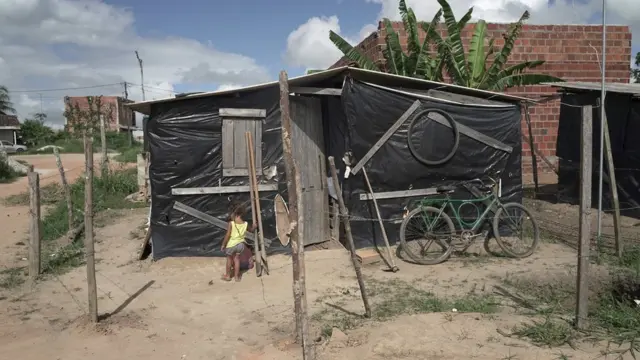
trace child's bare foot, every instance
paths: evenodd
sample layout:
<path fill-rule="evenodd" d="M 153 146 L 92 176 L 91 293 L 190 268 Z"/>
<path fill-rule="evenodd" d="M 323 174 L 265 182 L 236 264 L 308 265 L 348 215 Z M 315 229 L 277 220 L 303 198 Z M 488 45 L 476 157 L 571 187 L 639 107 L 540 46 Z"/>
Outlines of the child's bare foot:
<path fill-rule="evenodd" d="M 224 281 L 231 281 L 231 277 L 225 274 L 226 275 L 222 275 L 221 279 Z"/>
<path fill-rule="evenodd" d="M 235 280 L 235 282 L 240 282 L 241 280 L 241 278 L 240 277 L 236 277 Z"/>

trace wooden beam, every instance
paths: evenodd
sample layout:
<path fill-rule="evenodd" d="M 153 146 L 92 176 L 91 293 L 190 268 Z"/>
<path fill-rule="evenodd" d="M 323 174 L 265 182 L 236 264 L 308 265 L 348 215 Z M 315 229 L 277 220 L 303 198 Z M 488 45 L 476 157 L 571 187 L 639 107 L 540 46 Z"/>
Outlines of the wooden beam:
<path fill-rule="evenodd" d="M 291 93 L 301 94 L 320 95 L 337 96 L 341 96 L 342 92 L 342 89 L 332 88 L 328 88 L 306 87 L 292 87 L 290 90 Z"/>
<path fill-rule="evenodd" d="M 609 182 L 609 187 L 612 197 L 614 209 L 614 217 L 613 215 L 616 254 L 620 258 L 622 257 L 623 247 L 621 236 L 620 209 L 614 162 L 607 118 L 605 113 L 605 116 L 601 123 L 604 128 L 604 145 L 605 159 L 607 166 L 610 181 Z M 601 106 L 604 106 L 604 102 L 601 102 Z"/>
<path fill-rule="evenodd" d="M 593 158 L 592 149 L 593 143 L 592 106 L 582 106 L 581 138 L 580 169 L 580 197 L 579 208 L 580 212 L 579 223 L 579 244 L 578 253 L 576 315 L 576 320 L 575 324 L 578 329 L 585 329 L 587 325 L 589 289 L 589 255 L 591 235 L 591 219 L 592 165 Z"/>
<path fill-rule="evenodd" d="M 363 167 L 398 129 L 403 123 L 407 121 L 412 114 L 420 107 L 421 103 L 419 100 L 416 100 L 403 114 L 387 131 L 374 145 L 353 168 L 351 171 L 354 175 L 363 168 Z"/>
<path fill-rule="evenodd" d="M 266 118 L 266 109 L 251 109 L 229 108 L 219 108 L 219 116 L 224 117 L 240 117 L 245 118 L 249 117 L 260 118 Z"/>
<path fill-rule="evenodd" d="M 393 191 L 373 193 L 377 200 L 384 199 L 403 198 L 407 197 L 426 196 L 433 195 L 438 193 L 437 188 L 426 188 L 424 189 L 418 189 L 399 191 Z M 373 200 L 372 195 L 368 193 L 359 194 L 360 200 Z"/>
<path fill-rule="evenodd" d="M 524 106 L 525 118 L 528 129 L 529 141 L 529 145 L 531 153 L 532 165 L 534 185 L 534 199 L 537 199 L 537 195 L 539 192 L 539 186 L 538 173 L 536 152 L 534 150 L 534 139 L 532 131 L 532 126 L 529 109 L 529 105 L 525 103 Z"/>
<path fill-rule="evenodd" d="M 178 201 L 175 201 L 173 207 L 176 210 L 184 213 L 225 230 L 228 228 L 228 223 L 213 216 L 200 211 L 182 203 Z M 255 242 L 255 237 L 253 233 L 247 232 L 245 236 L 250 240 Z"/>
<path fill-rule="evenodd" d="M 251 186 L 247 185 L 239 185 L 237 186 L 228 186 L 208 187 L 186 188 L 172 188 L 172 195 L 190 195 L 213 194 L 225 194 L 232 193 L 251 192 Z M 258 191 L 278 191 L 278 184 L 259 184 L 258 187 Z"/>

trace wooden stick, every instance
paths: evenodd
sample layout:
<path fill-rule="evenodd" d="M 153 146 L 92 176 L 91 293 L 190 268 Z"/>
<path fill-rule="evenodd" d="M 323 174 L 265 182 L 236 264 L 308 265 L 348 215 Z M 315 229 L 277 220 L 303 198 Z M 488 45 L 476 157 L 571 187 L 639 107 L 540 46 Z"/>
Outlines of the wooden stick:
<path fill-rule="evenodd" d="M 256 197 L 260 195 L 257 191 L 257 185 L 254 181 L 254 176 L 251 175 L 252 171 L 255 175 L 255 168 L 253 163 L 251 154 L 255 151 L 252 145 L 251 136 L 251 132 L 246 132 L 245 135 L 247 150 L 247 162 L 249 165 L 249 171 L 250 195 L 252 218 L 252 224 L 258 224 L 258 219 L 257 202 Z M 262 274 L 264 259 L 262 255 L 262 249 L 260 243 L 262 240 L 255 230 L 253 233 L 255 241 L 254 242 L 254 253 L 256 270 L 256 274 L 259 278 Z M 261 226 L 258 230 L 262 231 Z"/>
<path fill-rule="evenodd" d="M 606 114 L 603 120 L 602 118 L 602 123 L 604 134 L 604 151 L 606 155 L 605 161 L 606 161 L 609 178 L 609 187 L 613 200 L 614 210 L 614 214 L 613 218 L 614 222 L 614 229 L 616 253 L 619 258 L 622 257 L 623 247 L 621 235 L 620 209 L 617 185 L 610 137 Z M 601 106 L 604 106 L 604 102 L 601 102 Z"/>
<path fill-rule="evenodd" d="M 538 167 L 537 169 L 537 158 L 536 154 L 534 150 L 534 139 L 532 131 L 532 126 L 530 117 L 529 106 L 525 103 L 524 107 L 525 115 L 525 119 L 527 124 L 529 136 L 529 145 L 531 153 L 532 165 L 534 185 L 534 199 L 536 199 L 539 192 Z"/>
<path fill-rule="evenodd" d="M 371 315 L 371 310 L 365 286 L 356 252 L 348 215 L 348 211 L 345 205 L 335 165 L 334 159 L 331 155 L 328 159 L 334 188 L 336 192 L 337 201 L 339 205 L 339 209 L 345 229 L 348 248 L 350 252 L 352 262 L 356 275 L 365 309 L 365 317 L 369 318 Z"/>
<path fill-rule="evenodd" d="M 29 252 L 29 278 L 32 280 L 36 280 L 40 273 L 41 269 L 41 217 L 40 196 L 39 175 L 31 166 L 28 177 L 30 200 L 30 229 Z"/>
<path fill-rule="evenodd" d="M 105 116 L 101 112 L 100 106 L 100 102 L 98 102 L 98 112 L 97 116 L 99 117 L 100 128 L 101 142 L 101 157 L 102 155 L 101 163 L 101 176 L 106 176 L 108 171 L 108 165 L 107 146 L 106 135 Z"/>
<path fill-rule="evenodd" d="M 56 162 L 60 175 L 67 206 L 68 226 L 70 232 L 73 228 L 74 221 L 73 211 L 73 207 L 71 193 L 69 185 L 67 181 L 65 171 L 62 163 L 60 154 L 58 148 L 54 145 L 53 151 L 56 158 Z"/>
<path fill-rule="evenodd" d="M 84 134 L 85 170 L 85 204 L 84 208 L 85 236 L 85 246 L 87 269 L 88 300 L 89 308 L 89 317 L 93 323 L 98 321 L 97 288 L 95 270 L 95 255 L 93 233 L 93 196 L 92 192 L 93 182 L 93 141 L 90 130 L 88 135 L 85 128 Z"/>
<path fill-rule="evenodd" d="M 372 198 L 378 221 L 383 237 L 387 251 L 388 261 L 386 261 L 388 266 L 393 272 L 397 272 L 399 270 L 395 262 L 390 246 L 389 242 L 379 209 L 376 198 L 371 185 L 365 168 L 363 166 L 362 170 L 365 180 Z"/>
<path fill-rule="evenodd" d="M 289 90 L 287 72 L 281 71 L 279 77 L 281 124 L 282 143 L 289 200 L 290 232 L 292 255 L 293 277 L 294 308 L 296 321 L 296 339 L 302 343 L 303 355 L 303 360 L 309 360 L 315 358 L 313 344 L 309 335 L 309 328 L 307 308 L 305 274 L 303 229 L 304 223 L 304 213 L 301 206 L 302 192 L 300 171 L 293 155 L 291 135 L 292 131 L 292 121 L 290 115 Z"/>
<path fill-rule="evenodd" d="M 536 145 L 533 142 L 532 149 L 533 153 L 534 153 L 539 157 L 540 157 L 550 170 L 551 170 L 557 175 L 558 175 L 558 171 L 554 165 L 538 150 Z M 528 143 L 532 143 L 532 139 L 529 139 L 526 135 L 522 134 L 522 138 Z"/>
<path fill-rule="evenodd" d="M 251 146 L 248 150 L 248 154 L 250 162 L 250 175 L 253 184 L 254 200 L 256 208 L 256 212 L 259 234 L 258 232 L 259 248 L 262 258 L 263 268 L 268 276 L 269 274 L 266 250 L 264 238 L 260 200 L 256 170 L 255 153 L 253 141 L 251 132 L 247 132 L 246 135 L 248 143 Z"/>
<path fill-rule="evenodd" d="M 588 283 L 589 257 L 591 217 L 592 165 L 593 128 L 592 125 L 592 105 L 582 107 L 581 151 L 580 160 L 581 167 L 580 172 L 580 184 L 581 188 L 580 193 L 579 246 L 578 252 L 577 285 L 576 328 L 580 329 L 585 329 L 588 315 Z"/>

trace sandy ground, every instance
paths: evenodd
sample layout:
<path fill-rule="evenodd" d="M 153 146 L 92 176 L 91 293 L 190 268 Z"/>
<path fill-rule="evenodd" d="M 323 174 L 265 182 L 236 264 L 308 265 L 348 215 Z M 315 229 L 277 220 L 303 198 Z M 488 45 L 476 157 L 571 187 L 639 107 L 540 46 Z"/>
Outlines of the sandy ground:
<path fill-rule="evenodd" d="M 62 275 L 51 275 L 36 284 L 26 284 L 10 289 L 0 289 L 0 352 L 4 358 L 83 360 L 87 358 L 120 360 L 124 358 L 168 360 L 179 359 L 275 359 L 280 360 L 301 359 L 301 349 L 291 341 L 294 329 L 291 262 L 288 256 L 270 256 L 271 275 L 258 278 L 250 271 L 240 283 L 219 281 L 224 265 L 222 259 L 200 258 L 171 258 L 155 262 L 134 260 L 140 244 L 139 229 L 146 221 L 146 209 L 129 210 L 114 223 L 96 230 L 97 281 L 101 321 L 97 326 L 89 324 L 85 317 L 87 306 L 86 273 L 82 266 Z M 323 320 L 313 319 L 311 329 L 319 359 L 560 359 L 563 353 L 571 359 L 593 359 L 599 357 L 599 349 L 581 343 L 577 351 L 567 347 L 551 349 L 537 347 L 525 341 L 501 336 L 496 329 L 510 329 L 531 320 L 505 305 L 495 314 L 458 313 L 453 311 L 399 316 L 383 322 L 361 319 L 363 308 L 350 258 L 344 249 L 306 252 L 306 263 L 308 303 L 311 315 L 337 310 L 346 319 L 362 321 L 361 325 L 345 331 L 344 337 L 322 338 Z M 479 256 L 455 258 L 436 266 L 412 265 L 398 260 L 399 273 L 384 272 L 381 263 L 363 267 L 367 285 L 374 291 L 374 283 L 400 281 L 430 292 L 444 299 L 456 296 L 492 294 L 503 279 L 521 274 L 542 278 L 554 274 L 575 275 L 576 254 L 572 249 L 560 244 L 543 244 L 531 258 L 516 260 Z M 0 222 L 5 235 L 0 238 L 0 269 L 25 264 L 26 247 L 20 243 L 26 236 L 27 211 L 20 207 L 3 207 Z M 42 169 L 48 169 L 47 160 L 42 160 Z M 74 160 L 63 160 L 72 168 Z M 479 246 L 471 250 L 483 254 Z"/>

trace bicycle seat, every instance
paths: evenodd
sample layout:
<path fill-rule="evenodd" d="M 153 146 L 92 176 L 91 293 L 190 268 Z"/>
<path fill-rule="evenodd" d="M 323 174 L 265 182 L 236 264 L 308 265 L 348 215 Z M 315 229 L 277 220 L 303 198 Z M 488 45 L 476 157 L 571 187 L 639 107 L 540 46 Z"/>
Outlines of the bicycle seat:
<path fill-rule="evenodd" d="M 456 187 L 451 185 L 444 185 L 436 187 L 436 191 L 439 193 L 443 193 L 450 192 L 456 190 Z"/>

